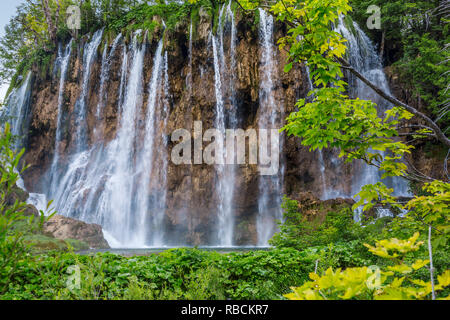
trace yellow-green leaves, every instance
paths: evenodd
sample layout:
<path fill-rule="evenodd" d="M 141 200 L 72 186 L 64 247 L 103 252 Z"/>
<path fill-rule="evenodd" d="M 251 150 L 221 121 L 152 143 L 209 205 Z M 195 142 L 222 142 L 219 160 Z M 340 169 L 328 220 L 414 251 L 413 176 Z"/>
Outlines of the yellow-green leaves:
<path fill-rule="evenodd" d="M 341 269 L 334 271 L 330 268 L 320 276 L 314 273 L 309 274 L 312 281 L 305 282 L 301 287 L 291 288 L 293 292 L 285 295 L 288 299 L 307 300 L 338 299 L 364 299 L 387 300 L 424 299 L 430 297 L 431 291 L 431 282 L 413 278 L 414 272 L 428 265 L 428 260 L 419 259 L 411 264 L 401 262 L 387 267 L 385 271 L 381 270 L 377 266 Z M 423 242 L 417 241 L 420 233 L 416 233 L 411 237 L 405 240 L 393 239 L 377 241 L 375 247 L 368 245 L 369 251 L 379 256 L 390 259 L 403 257 L 406 253 L 416 251 Z M 437 277 L 438 282 L 435 286 L 435 291 L 442 290 L 450 285 L 450 270 L 446 270 L 443 274 Z"/>
<path fill-rule="evenodd" d="M 404 206 L 405 208 L 411 211 L 429 224 L 437 222 L 444 226 L 449 224 L 450 212 L 450 184 L 438 180 L 432 181 L 434 182 L 424 184 L 423 189 L 428 195 L 424 196 L 416 196 Z"/>
<path fill-rule="evenodd" d="M 316 274 L 310 274 L 310 277 L 313 281 L 306 282 L 303 286 L 296 288 L 291 288 L 293 292 L 285 295 L 288 299 L 297 300 L 312 300 L 335 299 L 350 299 L 364 294 L 368 289 L 367 283 L 369 279 L 376 271 L 366 267 L 360 268 L 349 268 L 345 270 L 337 269 L 334 272 L 332 268 L 326 270 L 323 276 L 319 276 Z"/>
<path fill-rule="evenodd" d="M 382 240 L 376 241 L 376 246 L 374 247 L 367 244 L 364 244 L 369 250 L 371 252 L 374 254 L 384 258 L 388 258 L 392 259 L 413 251 L 417 251 L 423 243 L 422 241 L 416 242 L 419 236 L 419 232 L 415 232 L 413 236 L 406 240 L 400 240 L 396 238 L 392 238 L 388 240 Z"/>

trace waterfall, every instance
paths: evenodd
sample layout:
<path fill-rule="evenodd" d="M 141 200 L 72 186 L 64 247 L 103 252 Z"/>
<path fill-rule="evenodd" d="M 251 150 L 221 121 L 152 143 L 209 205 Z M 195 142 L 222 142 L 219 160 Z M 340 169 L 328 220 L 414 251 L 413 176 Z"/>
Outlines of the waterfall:
<path fill-rule="evenodd" d="M 129 243 L 138 246 L 143 246 L 141 235 L 132 233 L 134 210 L 132 203 L 134 182 L 132 178 L 135 173 L 134 166 L 134 147 L 136 136 L 136 126 L 138 119 L 140 107 L 142 103 L 143 79 L 143 69 L 145 46 L 139 46 L 138 40 L 139 32 L 134 35 L 132 46 L 132 57 L 128 80 L 124 94 L 124 100 L 121 109 L 117 133 L 115 138 L 108 147 L 106 157 L 111 166 L 110 173 L 105 184 L 105 188 L 100 197 L 100 211 L 99 215 L 104 217 L 105 222 L 103 227 L 107 230 L 122 243 Z"/>
<path fill-rule="evenodd" d="M 123 243 L 130 241 L 132 226 L 133 209 L 131 205 L 133 183 L 129 179 L 134 174 L 132 166 L 134 162 L 133 158 L 135 137 L 135 125 L 141 104 L 143 61 L 145 48 L 138 45 L 136 33 L 133 40 L 131 53 L 132 59 L 127 86 L 122 83 L 124 94 L 123 102 L 120 108 L 118 131 L 115 139 L 106 146 L 100 145 L 72 154 L 64 169 L 62 177 L 58 181 L 54 192 L 49 192 L 50 197 L 54 199 L 57 211 L 61 214 L 72 216 L 90 222 L 99 223 Z M 128 54 L 124 48 L 121 75 L 122 82 L 127 78 Z M 84 79 L 89 78 L 87 70 L 90 70 L 90 63 L 84 63 Z M 85 62 L 93 58 L 86 58 Z M 83 117 L 81 121 L 87 121 Z M 98 47 L 94 45 L 88 47 Z M 85 53 L 85 57 L 90 55 Z"/>
<path fill-rule="evenodd" d="M 103 28 L 94 33 L 91 42 L 85 45 L 84 49 L 83 66 L 83 70 L 82 91 L 78 100 L 75 106 L 75 125 L 77 129 L 76 140 L 76 152 L 84 151 L 87 147 L 87 129 L 88 131 L 86 120 L 87 112 L 86 108 L 89 91 L 89 84 L 91 75 L 90 70 L 92 63 L 96 56 L 98 47 L 101 41 L 103 33 Z"/>
<path fill-rule="evenodd" d="M 14 88 L 7 98 L 4 108 L 1 111 L 1 115 L 2 121 L 9 122 L 12 135 L 18 139 L 14 141 L 13 149 L 18 150 L 25 146 L 31 113 L 30 105 L 31 101 L 32 81 L 32 74 L 29 72 L 19 88 Z M 34 205 L 38 210 L 42 210 L 45 214 L 47 206 L 47 201 L 44 194 L 33 193 L 29 193 L 29 196 L 26 202 L 31 205 Z M 17 187 L 25 191 L 27 191 L 20 175 L 17 182 Z"/>
<path fill-rule="evenodd" d="M 235 165 L 228 162 L 224 142 L 227 127 L 235 128 L 237 124 L 236 113 L 236 103 L 234 97 L 234 79 L 233 72 L 235 65 L 235 47 L 236 31 L 234 23 L 234 16 L 231 10 L 231 0 L 228 5 L 224 4 L 220 10 L 219 20 L 218 35 L 210 34 L 213 49 L 216 107 L 215 112 L 216 116 L 214 126 L 221 134 L 221 141 L 215 141 L 221 145 L 220 154 L 216 154 L 217 160 L 216 170 L 218 179 L 216 185 L 216 194 L 218 198 L 218 203 L 217 244 L 220 246 L 232 246 L 234 234 L 234 214 L 233 201 L 235 189 Z M 230 50 L 230 65 L 227 65 L 224 49 L 224 34 L 226 25 L 231 27 Z M 226 108 L 226 102 L 229 106 L 228 111 Z M 225 98 L 229 96 L 229 102 Z"/>
<path fill-rule="evenodd" d="M 215 178 L 212 186 L 214 206 L 211 210 L 212 228 L 206 210 L 211 203 L 199 204 L 200 212 L 187 220 L 191 225 L 185 229 L 181 224 L 184 220 L 180 211 L 168 211 L 166 207 L 171 205 L 172 194 L 190 189 L 183 186 L 173 186 L 173 181 L 180 181 L 178 171 L 169 180 L 169 154 L 168 125 L 182 125 L 184 115 L 174 114 L 175 122 L 167 121 L 176 101 L 182 100 L 181 110 L 185 110 L 186 94 L 194 104 L 199 95 L 192 96 L 193 90 L 197 59 L 203 55 L 194 55 L 203 41 L 193 42 L 194 26 L 192 20 L 189 29 L 188 56 L 183 66 L 178 55 L 174 60 L 175 64 L 170 68 L 172 56 L 164 48 L 164 41 L 160 38 L 150 60 L 145 58 L 150 46 L 143 30 L 131 34 L 130 42 L 119 34 L 110 45 L 100 46 L 103 30 L 97 31 L 83 48 L 80 88 L 72 116 L 68 114 L 64 96 L 70 91 L 66 79 L 71 58 L 72 40 L 65 48 L 61 45 L 54 69 L 60 71 L 54 153 L 47 173 L 50 181 L 46 196 L 54 200 L 58 213 L 102 225 L 111 244 L 118 247 L 164 246 L 176 242 L 168 237 L 178 230 L 192 242 L 202 241 L 212 234 L 212 238 L 207 244 L 221 246 L 233 246 L 236 242 L 254 238 L 253 229 L 248 229 L 251 237 L 240 237 L 241 227 L 254 217 L 258 246 L 265 246 L 277 228 L 275 221 L 282 218 L 281 202 L 284 191 L 285 160 L 280 159 L 280 170 L 274 175 L 241 180 L 237 173 L 253 175 L 253 167 L 241 169 L 234 164 L 236 159 L 229 159 L 224 140 L 228 129 L 236 129 L 241 121 L 246 128 L 275 129 L 282 127 L 284 116 L 283 91 L 274 36 L 274 19 L 263 10 L 259 10 L 258 42 L 259 66 L 255 68 L 255 61 L 238 62 L 237 47 L 239 43 L 234 13 L 230 1 L 220 6 L 216 33 L 210 32 L 208 41 L 209 59 L 213 62 L 214 100 L 214 116 L 212 125 L 222 136 L 214 141 L 222 146 L 216 155 Z M 379 59 L 369 40 L 356 25 L 352 34 L 342 23 L 337 29 L 348 36 L 350 61 L 365 75 L 382 87 L 388 89 Z M 327 177 L 339 165 L 333 152 L 319 150 L 317 154 L 318 168 L 317 183 L 322 185 L 322 199 L 355 195 L 337 189 Z M 15 118 L 26 119 L 31 79 L 30 74 L 20 88 L 14 90 L 10 97 L 15 107 L 8 107 Z M 379 181 L 379 174 L 370 167 L 356 166 L 352 192 L 365 183 Z M 376 100 L 382 110 L 389 107 L 358 80 L 350 78 L 351 95 Z M 238 181 L 251 181 L 250 205 L 242 204 L 248 199 L 237 195 L 249 186 L 237 186 Z M 117 109 L 117 122 L 106 128 L 105 110 L 112 111 Z M 240 83 L 237 72 L 238 66 L 240 72 L 250 66 L 248 84 Z M 258 99 L 254 91 L 253 79 L 258 79 L 253 73 L 254 68 L 260 73 Z M 41 207 L 45 199 L 38 195 L 30 195 L 30 200 Z M 268 144 L 270 140 L 260 133 L 258 142 Z M 240 104 L 250 109 L 242 110 L 242 119 L 237 118 Z M 24 128 L 24 122 L 12 124 L 14 128 Z M 170 77 L 187 76 L 181 82 Z M 120 54 L 122 58 L 116 67 L 114 61 Z M 267 157 L 260 148 L 259 159 Z M 201 75 L 210 69 L 199 67 Z M 107 138 L 105 128 L 114 133 Z M 283 150 L 283 137 L 278 147 Z M 259 105 L 255 119 L 254 107 Z M 202 230 L 206 225 L 213 230 Z"/>
<path fill-rule="evenodd" d="M 63 122 L 63 113 L 62 106 L 64 102 L 64 92 L 65 84 L 71 53 L 72 44 L 73 40 L 70 40 L 65 49 L 63 54 L 62 52 L 58 60 L 59 62 L 60 77 L 59 84 L 58 99 L 57 112 L 58 110 L 56 129 L 55 142 L 54 153 L 52 163 L 50 169 L 49 176 L 50 174 L 49 184 L 52 189 L 50 194 L 54 194 L 56 190 L 55 189 L 57 185 L 59 155 L 61 151 L 60 148 L 62 138 Z"/>
<path fill-rule="evenodd" d="M 161 188 L 160 193 L 157 197 L 157 203 L 156 208 L 159 210 L 155 213 L 156 217 L 153 221 L 153 236 L 153 246 L 163 246 L 164 235 L 161 230 L 161 226 L 166 212 L 167 190 L 167 179 L 168 161 L 169 157 L 168 152 L 168 145 L 169 139 L 164 133 L 168 122 L 170 111 L 170 95 L 169 91 L 170 89 L 168 69 L 168 55 L 166 50 L 164 57 L 164 81 L 163 100 L 162 102 L 163 106 L 161 115 L 163 119 L 160 137 L 162 146 L 164 147 L 159 154 L 161 166 L 160 165 L 159 179 L 158 184 Z"/>
<path fill-rule="evenodd" d="M 94 143 L 90 148 L 86 145 L 71 155 L 64 168 L 53 191 L 49 191 L 50 196 L 55 199 L 58 212 L 89 222 L 101 224 L 109 240 L 116 246 L 139 247 L 164 245 L 164 235 L 163 220 L 165 215 L 167 174 L 168 161 L 167 156 L 168 141 L 163 133 L 166 125 L 169 112 L 169 91 L 168 58 L 167 53 L 162 54 L 163 40 L 160 40 L 154 56 L 152 73 L 148 88 L 148 100 L 144 107 L 144 58 L 147 45 L 138 43 L 143 31 L 136 31 L 129 48 L 123 43 L 122 60 L 120 75 L 117 129 L 115 137 L 107 144 L 103 142 Z M 110 77 L 111 70 L 110 65 L 121 39 L 120 35 L 114 40 L 109 55 L 104 49 L 101 61 L 99 95 L 95 116 L 98 124 L 102 117 L 102 111 L 107 101 L 106 83 Z M 89 78 L 90 66 L 98 45 L 96 41 L 100 36 L 97 32 L 87 47 L 89 52 L 84 55 L 83 89 Z M 87 101 L 88 89 L 81 94 L 79 101 Z M 76 113 L 86 123 L 87 113 Z M 63 92 L 64 79 L 61 78 L 60 92 Z M 142 114 L 146 121 L 141 125 Z"/>
<path fill-rule="evenodd" d="M 19 149 L 23 147 L 26 141 L 27 133 L 31 114 L 30 105 L 30 101 L 32 85 L 32 75 L 30 71 L 24 80 L 23 79 L 20 87 L 13 89 L 9 95 L 1 112 L 2 121 L 9 122 L 12 135 L 16 136 L 16 140 L 14 142 L 14 148 Z"/>
<path fill-rule="evenodd" d="M 321 199 L 324 200 L 330 199 L 330 194 L 327 182 L 326 175 L 325 171 L 326 171 L 325 163 L 322 150 L 318 149 L 317 151 L 319 163 L 319 168 L 322 187 L 322 192 Z M 309 90 L 310 91 L 314 90 L 314 86 L 311 79 L 310 70 L 307 64 L 305 64 L 305 71 L 307 78 Z M 309 101 L 311 101 L 314 96 L 313 94 L 308 102 Z"/>
<path fill-rule="evenodd" d="M 259 9 L 260 20 L 259 33 L 259 38 L 261 50 L 260 67 L 260 87 L 259 96 L 258 125 L 260 129 L 280 129 L 283 116 L 282 104 L 275 99 L 274 92 L 275 85 L 272 77 L 276 72 L 275 47 L 273 43 L 273 17 L 267 14 L 263 9 Z M 258 211 L 257 221 L 256 222 L 259 246 L 266 246 L 270 238 L 276 230 L 275 219 L 282 219 L 281 201 L 283 190 L 284 165 L 281 163 L 279 172 L 271 176 L 260 176 L 259 188 Z M 259 159 L 263 157 L 260 146 L 260 152 Z M 282 141 L 280 141 L 280 150 L 282 150 Z M 260 138 L 260 144 L 265 140 Z"/>
<path fill-rule="evenodd" d="M 5 106 L 1 111 L 1 117 L 3 121 L 10 123 L 10 128 L 12 135 L 18 139 L 14 141 L 13 149 L 18 150 L 25 146 L 28 128 L 31 115 L 31 107 L 32 75 L 30 71 L 23 81 L 20 87 L 13 89 L 6 101 Z M 33 193 L 29 193 L 29 196 L 25 203 L 35 206 L 37 210 L 41 210 L 46 214 L 47 204 L 47 200 L 45 194 Z M 23 180 L 20 175 L 16 184 L 18 188 L 27 191 Z M 20 173 L 17 170 L 16 173 Z"/>
<path fill-rule="evenodd" d="M 156 137 L 158 121 L 157 109 L 158 105 L 158 89 L 160 86 L 162 70 L 162 54 L 163 42 L 162 38 L 159 42 L 154 58 L 152 74 L 148 89 L 149 98 L 148 99 L 145 129 L 144 142 L 141 153 L 138 157 L 137 166 L 137 174 L 140 177 L 135 185 L 138 186 L 137 195 L 137 211 L 139 215 L 139 221 L 136 234 L 141 242 L 145 242 L 146 231 L 149 226 L 148 222 L 150 219 L 150 228 L 152 236 L 152 245 L 156 245 L 161 246 L 163 234 L 161 229 L 162 221 L 164 214 L 163 208 L 160 207 L 157 198 L 153 200 L 149 199 L 151 178 L 155 178 L 155 155 Z M 151 217 L 148 216 L 151 211 Z"/>
<path fill-rule="evenodd" d="M 113 58 L 116 51 L 118 45 L 122 37 L 122 34 L 119 34 L 114 40 L 110 51 L 107 56 L 107 51 L 108 47 L 106 44 L 102 55 L 102 62 L 100 74 L 100 85 L 99 100 L 97 104 L 96 113 L 97 120 L 101 120 L 101 113 L 105 104 L 107 100 L 107 96 L 105 90 L 105 84 L 107 83 L 110 71 L 111 63 L 112 58 Z"/>
<path fill-rule="evenodd" d="M 360 28 L 356 22 L 352 22 L 352 28 L 349 29 L 341 16 L 336 29 L 343 37 L 347 39 L 347 48 L 348 59 L 351 65 L 373 83 L 391 96 L 389 85 L 383 70 L 382 62 L 374 46 L 366 34 Z M 377 104 L 380 117 L 391 105 L 360 80 L 350 74 L 349 79 L 349 84 L 350 94 L 355 97 L 365 100 L 370 100 Z M 381 180 L 381 173 L 376 167 L 360 163 L 353 166 L 354 175 L 352 186 L 352 196 L 360 191 L 362 186 L 369 184 L 374 184 Z M 405 196 L 409 195 L 408 186 L 405 180 L 400 178 L 390 178 L 382 180 L 390 187 L 393 187 L 396 196 Z"/>

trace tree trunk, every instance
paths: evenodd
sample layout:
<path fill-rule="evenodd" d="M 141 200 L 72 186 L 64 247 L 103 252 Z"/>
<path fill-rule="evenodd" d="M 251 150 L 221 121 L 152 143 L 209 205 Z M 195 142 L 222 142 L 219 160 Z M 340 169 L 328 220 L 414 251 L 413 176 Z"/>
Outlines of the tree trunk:
<path fill-rule="evenodd" d="M 48 0 L 43 0 L 41 1 L 43 10 L 48 27 L 49 36 L 52 43 L 56 43 L 56 40 L 57 28 L 54 23 L 52 18 L 52 14 L 50 9 L 49 2 Z"/>
<path fill-rule="evenodd" d="M 382 37 L 381 42 L 379 55 L 382 62 L 383 60 L 384 51 L 385 41 L 385 31 L 382 32 Z"/>

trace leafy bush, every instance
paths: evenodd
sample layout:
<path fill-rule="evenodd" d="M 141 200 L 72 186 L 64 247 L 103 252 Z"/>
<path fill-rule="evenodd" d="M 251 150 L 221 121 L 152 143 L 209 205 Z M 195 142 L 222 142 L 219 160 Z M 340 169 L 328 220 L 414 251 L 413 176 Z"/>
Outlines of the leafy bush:
<path fill-rule="evenodd" d="M 383 271 L 377 266 L 341 269 L 339 268 L 335 271 L 330 267 L 320 276 L 315 272 L 309 275 L 312 281 L 306 282 L 298 288 L 292 288 L 293 292 L 285 296 L 290 299 L 311 300 L 334 299 L 374 299 L 378 300 L 407 299 L 425 299 L 431 296 L 432 290 L 441 291 L 450 285 L 450 270 L 446 270 L 437 277 L 437 284 L 433 286 L 431 282 L 427 282 L 415 276 L 415 272 L 426 266 L 431 261 L 419 259 L 407 264 L 406 259 L 408 254 L 418 251 L 423 242 L 417 241 L 420 233 L 416 232 L 413 236 L 406 240 L 400 240 L 396 238 L 377 241 L 375 246 L 365 245 L 373 254 L 392 261 Z"/>
<path fill-rule="evenodd" d="M 292 247 L 300 250 L 312 246 L 326 246 L 331 243 L 344 242 L 360 239 L 367 236 L 367 230 L 365 230 L 358 224 L 353 221 L 353 212 L 347 207 L 339 208 L 335 211 L 326 212 L 324 221 L 309 220 L 305 213 L 300 211 L 298 201 L 285 197 L 282 204 L 283 212 L 283 222 L 278 222 L 280 232 L 276 233 L 270 241 L 270 244 L 277 247 Z"/>
<path fill-rule="evenodd" d="M 162 253 L 128 258 L 108 253 L 91 256 L 80 256 L 72 253 L 52 252 L 35 256 L 18 264 L 18 269 L 11 279 L 11 284 L 8 291 L 0 299 L 281 299 L 283 294 L 288 292 L 290 286 L 306 280 L 308 273 L 314 270 L 314 262 L 317 257 L 314 253 L 309 254 L 292 249 L 277 249 L 264 251 L 237 252 L 228 254 L 192 249 L 173 249 Z M 67 282 L 70 276 L 69 272 L 73 266 L 78 266 L 81 280 L 79 288 L 69 289 Z"/>

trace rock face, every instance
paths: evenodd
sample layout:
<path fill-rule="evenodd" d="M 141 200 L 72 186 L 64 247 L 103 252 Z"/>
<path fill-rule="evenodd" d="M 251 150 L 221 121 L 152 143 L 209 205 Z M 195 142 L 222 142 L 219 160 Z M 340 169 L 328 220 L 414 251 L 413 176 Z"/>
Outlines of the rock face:
<path fill-rule="evenodd" d="M 104 238 L 101 226 L 96 224 L 90 224 L 77 220 L 59 215 L 55 215 L 48 221 L 44 224 L 43 229 L 44 234 L 50 235 L 57 239 L 65 240 L 70 239 L 80 240 L 87 243 L 91 248 L 102 249 L 110 248 L 107 242 Z"/>

